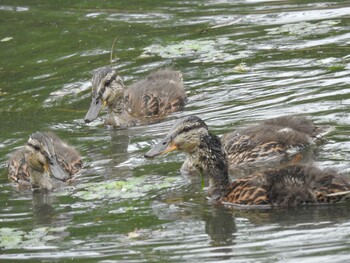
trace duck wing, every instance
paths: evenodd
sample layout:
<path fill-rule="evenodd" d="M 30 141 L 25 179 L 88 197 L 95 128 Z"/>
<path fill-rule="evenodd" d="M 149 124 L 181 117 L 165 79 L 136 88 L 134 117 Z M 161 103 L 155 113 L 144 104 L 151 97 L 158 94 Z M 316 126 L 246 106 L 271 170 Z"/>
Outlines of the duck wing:
<path fill-rule="evenodd" d="M 137 82 L 131 86 L 126 90 L 124 99 L 125 107 L 128 113 L 133 116 L 136 117 L 163 116 L 175 111 L 183 109 L 186 101 L 186 95 L 183 86 L 182 75 L 180 72 L 168 69 L 164 69 L 152 73 L 144 79 Z"/>
<path fill-rule="evenodd" d="M 73 147 L 69 145 L 63 141 L 53 133 L 47 132 L 46 134 L 51 138 L 54 145 L 55 150 L 58 162 L 60 166 L 64 168 L 69 175 L 73 175 L 82 169 L 82 162 L 81 157 L 78 151 Z"/>
<path fill-rule="evenodd" d="M 27 163 L 26 162 L 24 156 L 25 148 L 23 147 L 14 152 L 10 157 L 8 164 L 8 179 L 12 182 L 18 184 L 26 184 L 30 185 L 30 176 Z"/>
<path fill-rule="evenodd" d="M 231 203 L 240 205 L 267 206 L 294 206 L 302 204 L 310 204 L 333 203 L 343 201 L 350 198 L 350 185 L 346 179 L 332 170 L 321 170 L 313 166 L 295 165 L 288 165 L 278 169 L 268 169 L 261 173 L 255 174 L 245 178 L 239 179 L 232 183 L 228 188 L 221 201 L 225 203 Z"/>
<path fill-rule="evenodd" d="M 228 159 L 232 170 L 239 168 L 239 165 L 249 168 L 248 166 L 270 166 L 274 163 L 278 164 L 295 159 L 292 159 L 316 140 L 314 132 L 321 130 L 310 121 L 304 118 L 290 116 L 292 117 L 283 117 L 271 119 L 263 122 L 261 124 L 245 128 L 240 128 L 233 132 L 227 134 L 222 137 L 222 143 L 228 155 Z M 305 155 L 310 152 L 303 152 Z M 301 160 L 302 158 L 297 159 L 297 161 Z"/>

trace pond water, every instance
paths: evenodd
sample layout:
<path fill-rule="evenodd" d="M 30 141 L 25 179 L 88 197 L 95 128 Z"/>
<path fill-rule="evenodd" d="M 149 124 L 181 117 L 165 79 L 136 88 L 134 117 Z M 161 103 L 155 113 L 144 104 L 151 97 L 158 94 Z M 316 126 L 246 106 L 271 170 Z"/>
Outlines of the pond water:
<path fill-rule="evenodd" d="M 178 172 L 185 155 L 171 154 L 155 160 L 145 160 L 142 155 L 155 143 L 162 138 L 177 118 L 191 114 L 197 115 L 206 121 L 213 133 L 220 135 L 244 125 L 268 118 L 291 114 L 305 115 L 320 125 L 328 125 L 334 128 L 320 148 L 315 164 L 321 167 L 332 167 L 349 175 L 350 147 L 350 6 L 348 1 L 287 0 L 283 1 L 245 0 L 236 1 L 218 0 L 182 1 L 178 0 L 87 1 L 48 1 L 2 0 L 0 4 L 0 46 L 1 50 L 0 71 L 0 201 L 0 260 L 20 261 L 145 262 L 350 262 L 350 216 L 349 205 L 305 207 L 267 211 L 242 211 L 209 204 L 198 180 L 184 177 Z M 90 103 L 90 80 L 92 72 L 98 68 L 109 64 L 109 54 L 114 37 L 119 37 L 114 52 L 115 64 L 127 85 L 160 67 L 169 66 L 182 71 L 189 101 L 184 111 L 172 114 L 164 122 L 121 130 L 107 129 L 97 122 L 87 125 L 82 121 Z M 83 157 L 84 169 L 75 184 L 59 191 L 47 194 L 18 192 L 8 183 L 6 165 L 10 153 L 26 142 L 28 135 L 38 130 L 52 130 L 77 148 Z"/>

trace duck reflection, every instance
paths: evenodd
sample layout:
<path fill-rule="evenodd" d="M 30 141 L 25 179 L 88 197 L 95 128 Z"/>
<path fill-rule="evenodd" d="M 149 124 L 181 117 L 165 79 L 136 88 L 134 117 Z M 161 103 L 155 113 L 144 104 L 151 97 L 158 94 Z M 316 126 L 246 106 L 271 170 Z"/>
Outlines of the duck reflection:
<path fill-rule="evenodd" d="M 55 240 L 64 238 L 68 236 L 70 232 L 66 231 L 66 226 L 70 225 L 70 223 L 73 219 L 73 215 L 67 211 L 62 212 L 54 208 L 54 204 L 59 202 L 56 196 L 53 196 L 52 193 L 49 193 L 41 191 L 33 191 L 32 207 L 33 217 L 33 222 L 34 228 L 49 227 L 50 231 L 50 235 L 54 235 Z"/>
<path fill-rule="evenodd" d="M 237 230 L 236 228 L 235 219 L 231 211 L 223 207 L 214 207 L 205 211 L 202 217 L 205 223 L 205 230 L 206 234 L 210 237 L 212 246 L 225 246 L 232 245 L 234 238 L 234 234 Z"/>
<path fill-rule="evenodd" d="M 348 210 L 350 204 L 344 203 L 337 204 L 318 206 L 308 205 L 302 206 L 277 209 L 257 210 L 259 209 L 251 210 L 240 210 L 229 208 L 228 209 L 232 211 L 234 217 L 246 218 L 251 223 L 257 226 L 261 225 L 272 224 L 278 224 L 283 227 L 284 226 L 290 227 L 294 225 L 303 224 L 317 225 L 318 223 L 325 222 L 329 222 L 330 224 L 334 224 L 343 222 L 347 222 L 350 215 L 349 208 Z"/>
<path fill-rule="evenodd" d="M 199 184 L 194 183 L 193 185 L 185 185 L 165 194 L 166 196 L 159 197 L 161 201 L 155 201 L 153 205 L 153 210 L 160 220 L 172 220 L 177 221 L 182 220 L 186 222 L 190 220 L 190 222 L 194 221 L 196 222 L 200 221 L 204 223 L 204 227 L 203 231 L 207 234 L 209 238 L 210 246 L 215 247 L 224 247 L 222 252 L 232 252 L 232 246 L 234 243 L 235 234 L 237 230 L 236 227 L 235 216 L 231 210 L 223 206 L 215 205 L 208 203 L 208 200 L 204 196 L 204 192 L 193 188 Z"/>

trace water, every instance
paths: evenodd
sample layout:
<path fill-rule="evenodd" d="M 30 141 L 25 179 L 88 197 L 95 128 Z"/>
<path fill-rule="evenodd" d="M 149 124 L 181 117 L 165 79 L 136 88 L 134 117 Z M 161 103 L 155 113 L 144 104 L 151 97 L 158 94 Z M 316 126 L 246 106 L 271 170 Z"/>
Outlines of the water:
<path fill-rule="evenodd" d="M 212 132 L 220 135 L 237 127 L 263 119 L 290 114 L 301 114 L 321 125 L 329 125 L 335 128 L 327 137 L 328 141 L 321 147 L 315 165 L 322 167 L 333 167 L 344 173 L 349 173 L 350 77 L 350 7 L 348 1 L 158 1 L 135 1 L 112 3 L 96 1 L 3 1 L 0 5 L 1 28 L 0 93 L 0 175 L 0 238 L 1 260 L 26 261 L 140 262 L 345 262 L 350 260 L 350 214 L 348 205 L 305 207 L 267 211 L 237 211 L 208 203 L 197 179 L 184 178 L 179 172 L 184 155 L 168 155 L 155 160 L 146 160 L 142 156 L 155 142 L 164 136 L 176 118 L 194 113 L 206 121 Z M 97 125 L 85 125 L 82 120 L 90 104 L 90 91 L 89 80 L 94 70 L 109 63 L 109 53 L 113 39 L 118 36 L 115 52 L 117 67 L 127 84 L 162 66 L 171 66 L 183 73 L 189 101 L 184 112 L 175 113 L 162 123 L 136 127 L 126 130 L 111 130 Z M 12 188 L 7 179 L 6 163 L 10 153 L 26 142 L 29 134 L 38 130 L 52 130 L 79 150 L 85 163 L 84 170 L 74 185 L 51 194 L 21 193 Z"/>

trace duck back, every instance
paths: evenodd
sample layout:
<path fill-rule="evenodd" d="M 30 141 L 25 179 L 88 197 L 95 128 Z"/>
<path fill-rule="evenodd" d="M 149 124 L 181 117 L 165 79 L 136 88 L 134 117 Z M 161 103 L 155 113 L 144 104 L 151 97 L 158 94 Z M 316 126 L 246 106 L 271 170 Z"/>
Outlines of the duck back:
<path fill-rule="evenodd" d="M 222 137 L 223 145 L 227 153 L 230 166 L 230 172 L 238 174 L 238 172 L 244 175 L 258 168 L 276 167 L 284 163 L 297 162 L 301 159 L 308 160 L 313 158 L 314 152 L 309 146 L 315 143 L 321 136 L 322 129 L 315 125 L 309 120 L 305 118 L 293 116 L 285 116 L 264 121 L 257 125 L 238 129 L 235 131 L 227 134 Z"/>
<path fill-rule="evenodd" d="M 284 207 L 289 206 L 294 206 L 302 204 L 333 203 L 349 197 L 350 186 L 346 179 L 332 170 L 321 170 L 313 166 L 295 165 L 290 165 L 277 169 L 268 169 L 261 173 L 255 174 L 245 178 L 239 179 L 231 184 L 228 188 L 226 193 L 222 199 L 225 204 L 232 203 L 242 205 L 264 205 L 273 207 L 278 206 Z"/>
<path fill-rule="evenodd" d="M 180 72 L 169 69 L 163 69 L 152 73 L 145 78 L 137 82 L 128 88 L 125 93 L 125 106 L 128 113 L 135 117 L 161 117 L 175 111 L 182 110 L 186 101 L 186 95 L 183 86 L 182 74 Z"/>

